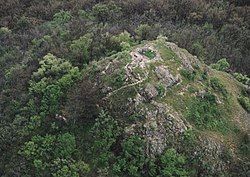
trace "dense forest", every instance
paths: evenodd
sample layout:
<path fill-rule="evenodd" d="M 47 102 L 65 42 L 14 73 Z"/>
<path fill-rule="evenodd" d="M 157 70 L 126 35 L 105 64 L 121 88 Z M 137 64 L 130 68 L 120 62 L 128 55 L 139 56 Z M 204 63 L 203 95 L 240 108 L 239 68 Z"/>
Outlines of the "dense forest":
<path fill-rule="evenodd" d="M 142 177 L 234 176 L 249 176 L 250 172 L 249 158 L 250 154 L 249 126 L 250 120 L 250 2 L 246 0 L 36 0 L 0 0 L 0 177 L 34 177 L 38 176 L 69 177 L 88 176 Z M 156 59 L 156 63 L 138 63 L 134 62 L 140 57 L 151 61 Z M 162 111 L 165 105 L 170 112 Z M 171 126 L 169 131 L 163 124 Z M 156 122 L 152 121 L 152 117 L 157 118 Z"/>

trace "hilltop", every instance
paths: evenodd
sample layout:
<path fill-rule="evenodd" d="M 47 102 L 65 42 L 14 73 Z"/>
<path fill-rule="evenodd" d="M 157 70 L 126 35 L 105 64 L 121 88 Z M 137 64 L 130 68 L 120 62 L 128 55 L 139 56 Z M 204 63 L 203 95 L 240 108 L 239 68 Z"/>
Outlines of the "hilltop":
<path fill-rule="evenodd" d="M 240 171 L 238 164 L 244 164 L 249 160 L 244 154 L 249 150 L 243 151 L 248 145 L 243 143 L 248 143 L 249 121 L 249 112 L 242 107 L 238 100 L 239 96 L 248 92 L 246 87 L 235 79 L 231 74 L 213 69 L 205 64 L 186 50 L 179 47 L 175 44 L 167 41 L 165 37 L 159 37 L 154 41 L 146 41 L 139 45 L 131 46 L 127 45 L 124 50 L 100 61 L 91 63 L 84 72 L 84 80 L 82 80 L 80 85 L 87 85 L 91 84 L 95 91 L 92 96 L 98 95 L 99 99 L 93 106 L 97 109 L 101 108 L 107 111 L 119 123 L 123 130 L 122 137 L 126 139 L 134 136 L 142 138 L 144 142 L 142 150 L 146 157 L 154 159 L 163 154 L 168 149 L 173 149 L 179 153 L 185 155 L 189 161 L 191 167 L 196 167 L 194 174 L 203 176 L 210 175 L 214 176 L 226 174 L 233 175 L 236 171 Z M 116 139 L 116 143 L 111 146 L 120 146 Z M 86 97 L 87 92 L 82 95 Z M 71 104 L 75 103 L 71 99 Z M 77 105 L 80 109 L 82 105 Z"/>

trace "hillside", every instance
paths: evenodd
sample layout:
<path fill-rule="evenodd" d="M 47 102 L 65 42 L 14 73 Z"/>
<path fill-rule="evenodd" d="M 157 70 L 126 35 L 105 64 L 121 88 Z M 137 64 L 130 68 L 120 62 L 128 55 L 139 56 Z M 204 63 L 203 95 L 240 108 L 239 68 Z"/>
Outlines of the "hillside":
<path fill-rule="evenodd" d="M 59 58 L 51 54 L 47 54 L 39 63 L 38 69 L 33 71 L 28 87 L 29 94 L 25 107 L 15 105 L 16 116 L 10 126 L 2 126 L 2 137 L 8 137 L 8 132 L 12 131 L 11 139 L 4 139 L 4 146 L 2 146 L 1 163 L 2 175 L 8 176 L 14 173 L 31 176 L 38 172 L 43 176 L 108 176 L 209 176 L 246 176 L 248 172 L 249 152 L 249 112 L 243 108 L 239 98 L 243 97 L 249 101 L 249 89 L 228 73 L 213 69 L 185 50 L 161 36 L 153 41 L 145 41 L 138 45 L 132 42 L 128 33 L 124 32 L 119 37 L 123 36 L 121 43 L 122 50 L 102 60 L 91 62 L 81 70 L 73 66 L 67 61 Z M 24 68 L 16 68 L 8 74 L 10 78 L 14 77 L 16 72 Z M 8 142 L 18 143 L 18 146 L 13 144 L 8 145 Z M 6 93 L 2 93 L 2 98 L 6 97 Z"/>
<path fill-rule="evenodd" d="M 116 54 L 101 62 L 90 64 L 90 74 L 87 70 L 87 78 L 95 78 L 90 80 L 93 84 L 99 87 L 102 97 L 102 101 L 99 106 L 103 107 L 109 111 L 121 124 L 124 130 L 124 137 L 139 136 L 145 141 L 143 148 L 147 157 L 155 158 L 165 152 L 167 149 L 174 148 L 177 152 L 184 153 L 192 163 L 199 166 L 196 172 L 202 176 L 212 175 L 213 176 L 233 173 L 238 163 L 243 163 L 249 160 L 241 150 L 241 146 L 250 146 L 241 144 L 248 135 L 249 129 L 249 113 L 242 108 L 237 99 L 244 91 L 245 87 L 230 75 L 224 72 L 214 70 L 207 66 L 196 57 L 191 55 L 187 50 L 179 48 L 176 44 L 166 41 L 164 37 L 159 37 L 156 41 L 146 42 L 140 45 Z"/>
<path fill-rule="evenodd" d="M 0 177 L 246 177 L 250 176 L 250 47 L 250 7 L 248 1 L 224 0 L 213 1 L 208 0 L 45 0 L 0 0 Z"/>

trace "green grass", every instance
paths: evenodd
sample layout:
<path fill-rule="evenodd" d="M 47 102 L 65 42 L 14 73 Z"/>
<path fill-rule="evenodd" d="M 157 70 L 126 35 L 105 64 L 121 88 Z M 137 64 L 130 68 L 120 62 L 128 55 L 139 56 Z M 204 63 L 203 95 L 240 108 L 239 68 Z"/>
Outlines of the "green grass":
<path fill-rule="evenodd" d="M 203 98 L 197 98 L 195 97 L 190 99 L 188 104 L 188 108 L 185 115 L 187 119 L 188 120 L 194 124 L 198 129 L 204 129 L 221 132 L 223 134 L 225 134 L 229 132 L 237 131 L 237 129 L 232 123 L 230 117 L 230 113 L 231 114 L 229 110 L 231 105 L 229 103 L 219 104 L 216 103 L 216 97 L 211 93 L 206 93 Z"/>
<path fill-rule="evenodd" d="M 165 43 L 157 42 L 156 47 L 158 50 L 160 54 L 164 61 L 165 60 L 176 60 L 174 61 L 180 63 L 181 61 L 179 57 L 174 53 L 176 52 L 174 52 L 170 49 L 163 44 Z"/>
<path fill-rule="evenodd" d="M 155 58 L 156 54 L 154 51 L 150 50 L 145 50 L 147 51 L 143 51 L 139 53 L 149 58 L 150 59 L 151 59 Z"/>

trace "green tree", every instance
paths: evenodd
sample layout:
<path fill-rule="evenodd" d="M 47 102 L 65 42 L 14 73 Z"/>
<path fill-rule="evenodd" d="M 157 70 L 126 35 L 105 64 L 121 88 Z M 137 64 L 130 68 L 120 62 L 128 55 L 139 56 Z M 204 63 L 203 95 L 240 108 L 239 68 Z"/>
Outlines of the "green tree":
<path fill-rule="evenodd" d="M 70 12 L 62 10 L 61 11 L 55 14 L 54 13 L 53 20 L 54 22 L 58 24 L 62 24 L 66 23 L 71 20 L 72 16 L 71 16 Z"/>
<path fill-rule="evenodd" d="M 105 4 L 101 3 L 97 4 L 92 8 L 92 12 L 95 17 L 96 17 L 98 21 L 104 23 L 108 21 L 109 20 L 118 20 L 122 13 L 121 12 L 121 7 L 117 6 L 115 3 L 111 2 L 107 4 Z"/>
<path fill-rule="evenodd" d="M 57 85 L 52 85 L 54 84 L 47 86 L 44 93 L 41 103 L 41 111 L 43 115 L 43 116 L 50 115 L 55 115 L 58 110 L 59 110 L 59 106 L 60 102 L 59 101 L 62 95 L 62 93 L 60 87 Z"/>
<path fill-rule="evenodd" d="M 141 24 L 135 31 L 137 35 L 137 39 L 140 41 L 144 40 L 149 39 L 151 31 L 151 27 L 147 24 Z"/>
<path fill-rule="evenodd" d="M 95 164 L 98 166 L 103 167 L 107 167 L 109 164 L 109 160 L 114 156 L 111 150 L 111 148 L 116 142 L 118 136 L 121 135 L 121 129 L 118 125 L 118 122 L 111 117 L 107 112 L 103 111 L 101 111 L 91 131 L 92 132 L 93 140 L 93 144 L 91 148 L 91 151 L 94 156 L 96 156 Z"/>
<path fill-rule="evenodd" d="M 146 155 L 144 149 L 145 142 L 144 141 L 142 138 L 136 135 L 132 135 L 134 136 L 129 137 L 123 141 L 121 145 L 122 147 L 122 154 L 115 159 L 117 159 L 116 162 L 113 167 L 114 172 L 119 175 L 124 174 L 122 175 L 127 175 L 131 176 L 138 177 L 142 175 L 144 165 L 148 162 L 147 161 Z"/>
<path fill-rule="evenodd" d="M 78 65 L 83 66 L 81 65 L 86 64 L 90 61 L 89 50 L 90 46 L 92 42 L 92 36 L 91 34 L 87 34 L 83 36 L 76 40 L 74 40 L 70 46 L 70 49 Z"/>
<path fill-rule="evenodd" d="M 77 150 L 76 147 L 76 141 L 74 135 L 67 133 L 57 135 L 33 136 L 30 141 L 26 142 L 19 152 L 19 154 L 23 156 L 27 161 L 27 168 L 30 168 L 32 174 L 34 173 L 39 176 L 53 176 L 57 177 L 61 176 L 66 177 L 78 177 L 88 172 L 89 168 L 87 164 L 85 164 L 82 160 L 74 158 L 74 155 Z"/>

